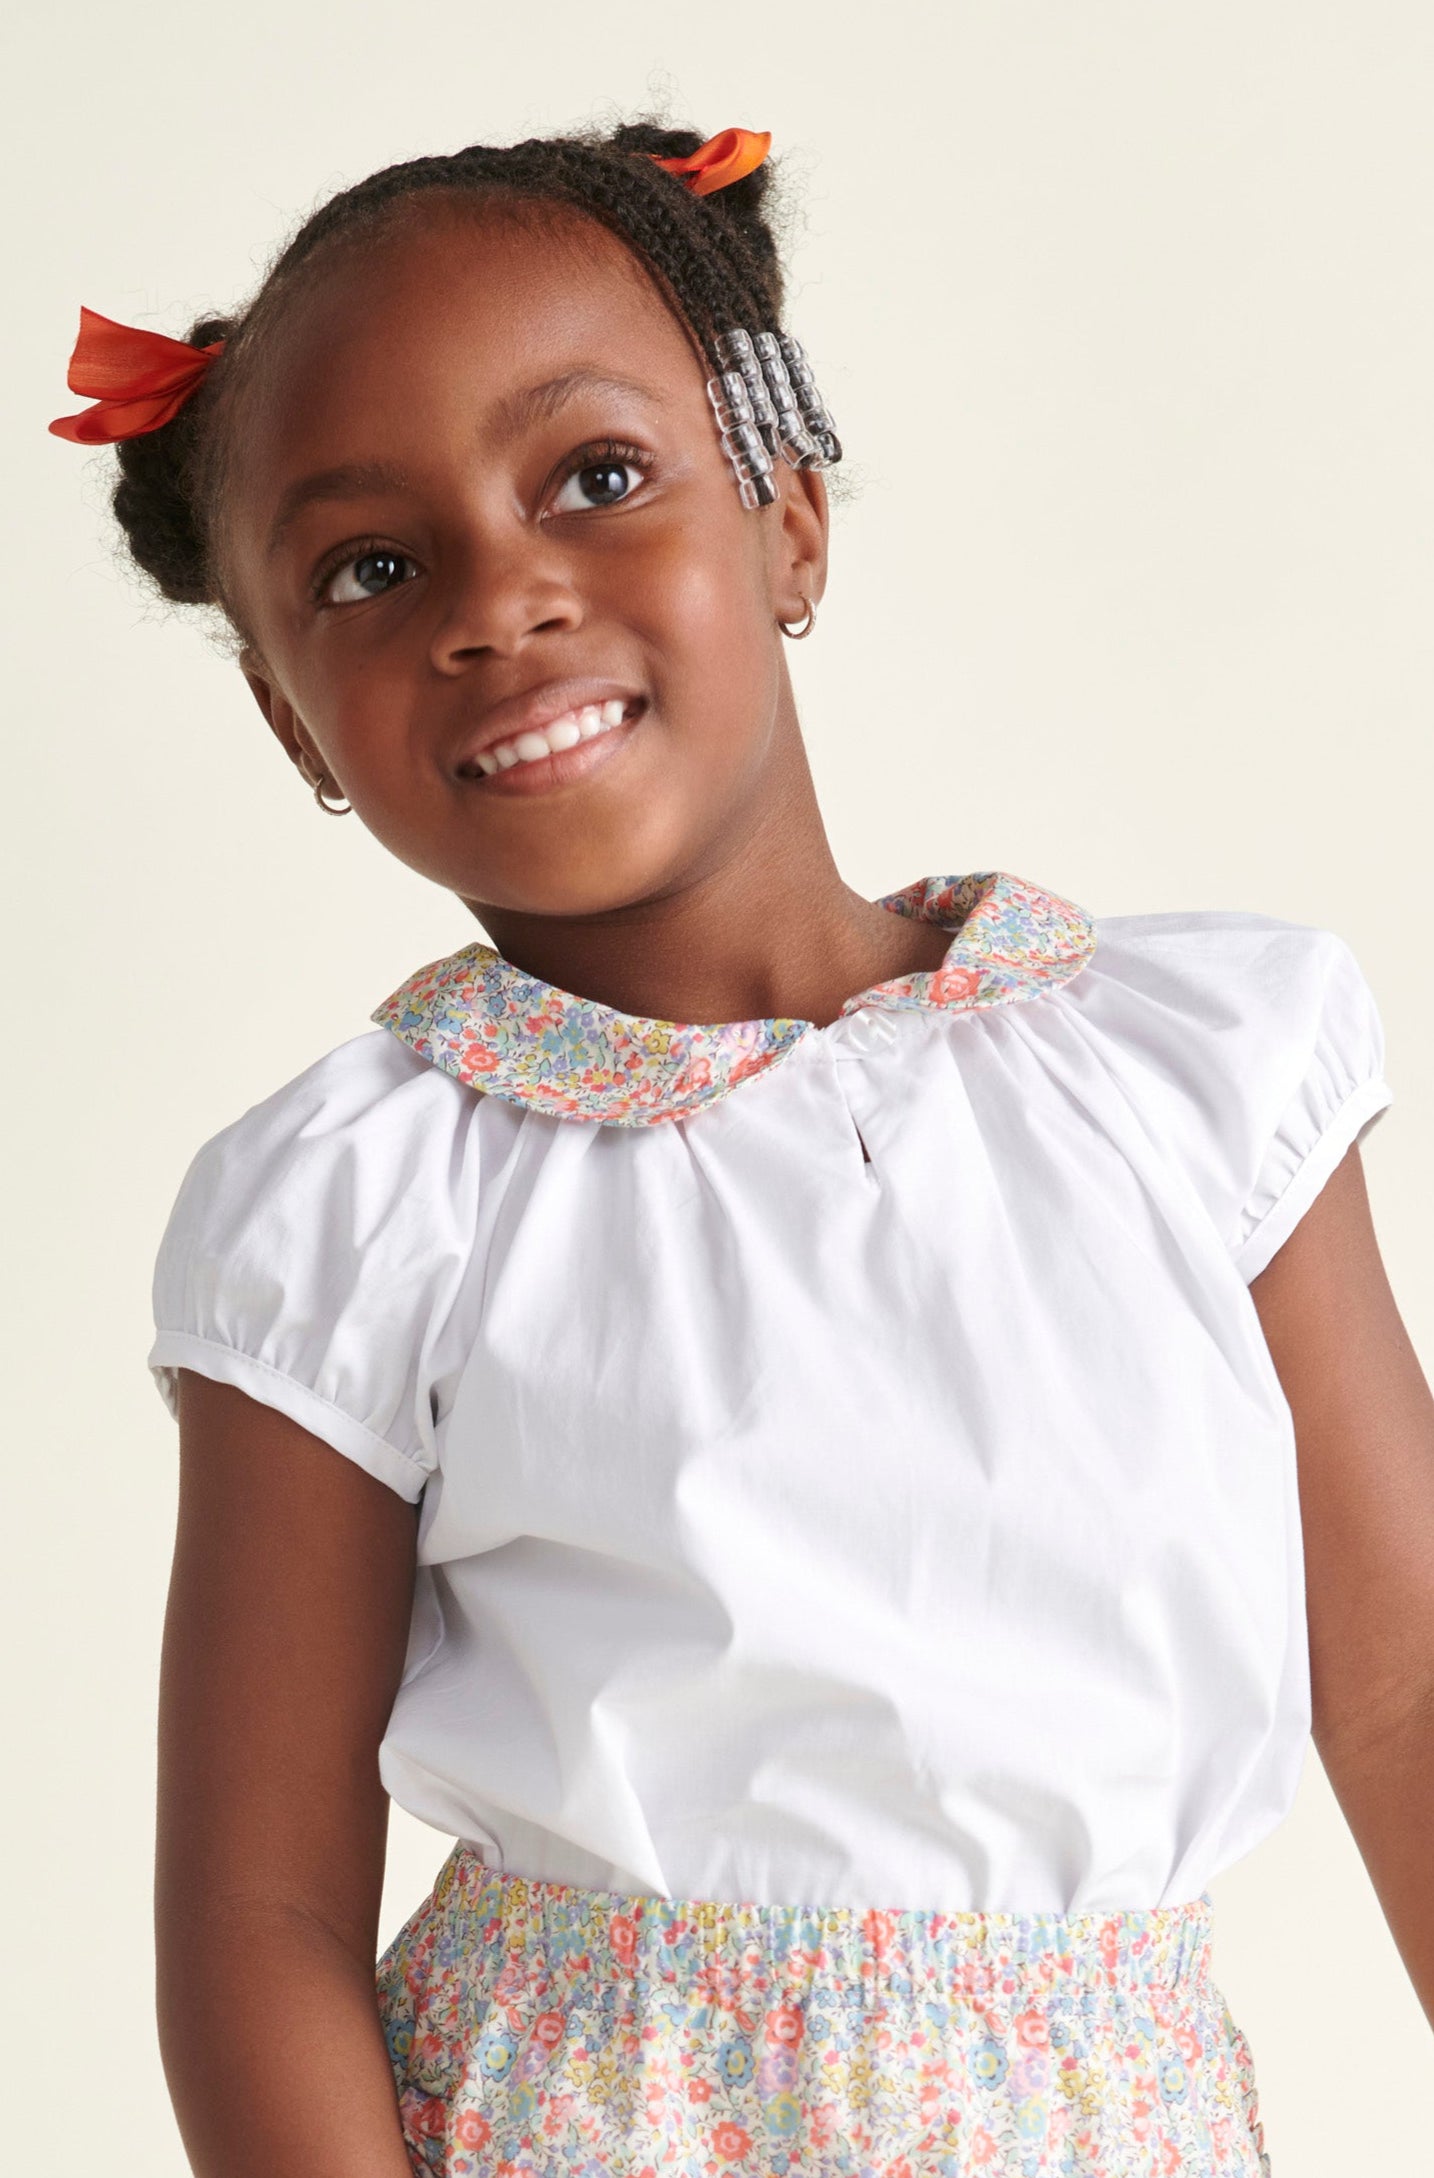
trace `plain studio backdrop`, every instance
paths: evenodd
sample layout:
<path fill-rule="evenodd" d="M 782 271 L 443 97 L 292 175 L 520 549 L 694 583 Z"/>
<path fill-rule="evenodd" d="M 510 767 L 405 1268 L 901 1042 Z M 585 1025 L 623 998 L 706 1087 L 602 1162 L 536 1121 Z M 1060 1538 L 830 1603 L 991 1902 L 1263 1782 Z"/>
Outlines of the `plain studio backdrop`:
<path fill-rule="evenodd" d="M 1397 1102 L 1364 1147 L 1379 1237 L 1411 1336 L 1434 1363 L 1434 1040 L 1430 1028 L 1431 545 L 1434 528 L 1434 17 L 1423 1 L 955 0 L 946 8 L 550 0 L 541 8 L 369 0 L 310 10 L 269 0 L 204 12 L 166 0 L 125 11 L 88 4 L 27 10 L 9 33 L 6 441 L 15 507 L 5 578 L 12 1033 L 6 1126 L 11 1417 L 5 1931 L 16 2148 L 48 2169 L 101 2160 L 111 2178 L 183 2178 L 152 2025 L 151 1877 L 156 1676 L 178 1478 L 175 1433 L 145 1372 L 152 1259 L 180 1177 L 199 1143 L 340 1041 L 415 966 L 482 935 L 457 903 L 394 862 L 357 824 L 330 822 L 286 765 L 237 672 L 187 614 L 153 604 L 122 562 L 106 507 L 112 457 L 51 438 L 81 304 L 182 337 L 195 313 L 245 298 L 270 254 L 315 202 L 382 163 L 660 107 L 700 128 L 769 127 L 793 209 L 789 325 L 809 350 L 859 487 L 836 515 L 831 580 L 815 638 L 790 656 L 837 863 L 870 897 L 928 873 L 1007 868 L 1103 914 L 1242 908 L 1336 929 L 1353 947 L 1381 1005 Z M 1286 1825 L 1216 1881 L 1216 1975 L 1252 2044 L 1276 2178 L 1413 2170 L 1434 2085 L 1434 2043 L 1314 1749 Z M 451 1841 L 395 1813 L 383 1939 L 422 1899 Z"/>

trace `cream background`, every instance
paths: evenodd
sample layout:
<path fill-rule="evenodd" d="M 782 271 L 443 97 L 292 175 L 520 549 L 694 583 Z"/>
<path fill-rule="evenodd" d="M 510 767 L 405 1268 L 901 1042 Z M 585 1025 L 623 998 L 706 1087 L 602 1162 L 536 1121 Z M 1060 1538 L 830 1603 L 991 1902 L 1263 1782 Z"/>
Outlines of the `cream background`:
<path fill-rule="evenodd" d="M 309 205 L 384 162 L 481 138 L 508 140 L 660 96 L 701 127 L 770 126 L 801 201 L 790 305 L 863 486 L 837 519 L 832 580 L 815 639 L 791 655 L 838 864 L 871 894 L 933 871 L 1009 867 L 1104 913 L 1191 907 L 1246 907 L 1337 928 L 1354 947 L 1382 1005 L 1397 1104 L 1364 1146 L 1385 1260 L 1426 1366 L 1433 1353 L 1434 1046 L 1428 1003 L 1434 328 L 1434 17 L 1418 2 L 954 0 L 947 8 L 549 0 L 540 11 L 425 0 L 205 10 L 152 0 L 129 12 L 88 4 L 28 11 L 9 35 L 5 434 L 12 514 L 6 552 L 9 986 L 10 1572 L 5 2041 L 27 2161 L 157 2178 L 185 2172 L 153 2041 L 149 1913 L 155 1677 L 177 1476 L 173 1430 L 145 1376 L 151 1258 L 181 1173 L 199 1142 L 339 1041 L 410 968 L 477 935 L 458 906 L 388 859 L 357 825 L 329 823 L 288 773 L 234 667 L 126 575 L 105 516 L 109 459 L 48 437 L 81 304 L 180 335 L 198 308 L 232 303 Z M 1426 2152 L 1434 2043 L 1315 1754 L 1286 1826 L 1215 1883 L 1218 1977 L 1253 2046 L 1276 2178 L 1411 2170 Z M 384 1936 L 420 1901 L 449 1841 L 395 1816 Z"/>

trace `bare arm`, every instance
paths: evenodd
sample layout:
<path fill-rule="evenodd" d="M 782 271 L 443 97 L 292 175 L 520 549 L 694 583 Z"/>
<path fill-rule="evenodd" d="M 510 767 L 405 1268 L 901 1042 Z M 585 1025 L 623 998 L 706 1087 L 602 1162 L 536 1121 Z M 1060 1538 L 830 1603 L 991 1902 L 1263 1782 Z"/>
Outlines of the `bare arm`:
<path fill-rule="evenodd" d="M 1294 1419 L 1305 1556 L 1315 1745 L 1379 1897 L 1388 1925 L 1431 2025 L 1434 2021 L 1434 1401 L 1391 1291 L 1373 1228 L 1358 1148 L 1351 1149 L 1289 1238 L 1250 1287 Z"/>
<path fill-rule="evenodd" d="M 164 1633 L 160 1696 L 156 1918 L 159 2031 L 164 2068 L 184 2144 L 197 2178 L 411 2178 L 373 1982 L 388 1809 L 376 1755 L 403 1668 L 414 1575 L 417 1508 L 293 1422 L 235 1389 L 180 1371 L 181 1477 L 177 1539 Z"/>

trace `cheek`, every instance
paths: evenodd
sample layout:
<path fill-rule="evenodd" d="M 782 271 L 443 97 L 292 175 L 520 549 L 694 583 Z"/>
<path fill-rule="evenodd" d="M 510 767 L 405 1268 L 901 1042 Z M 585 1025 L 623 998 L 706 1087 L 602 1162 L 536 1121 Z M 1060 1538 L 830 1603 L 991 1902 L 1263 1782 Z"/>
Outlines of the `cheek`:
<path fill-rule="evenodd" d="M 702 695 L 725 710 L 739 691 L 748 703 L 754 691 L 771 683 L 775 662 L 772 620 L 761 566 L 745 537 L 730 544 L 673 554 L 644 590 L 643 617 L 650 617 L 650 634 L 674 679 L 703 681 Z"/>
<path fill-rule="evenodd" d="M 370 782 L 370 790 L 400 795 L 425 748 L 421 681 L 410 651 L 397 645 L 381 645 L 362 650 L 339 645 L 327 656 L 301 651 L 283 676 L 288 695 L 340 777 L 353 776 L 356 782 Z"/>

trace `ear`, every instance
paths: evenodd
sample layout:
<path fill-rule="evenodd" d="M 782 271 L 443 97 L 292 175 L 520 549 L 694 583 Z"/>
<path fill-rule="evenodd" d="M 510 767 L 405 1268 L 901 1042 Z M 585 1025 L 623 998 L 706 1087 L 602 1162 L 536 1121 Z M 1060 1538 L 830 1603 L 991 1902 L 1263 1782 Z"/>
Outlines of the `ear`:
<path fill-rule="evenodd" d="M 817 470 L 792 470 L 779 464 L 780 496 L 769 518 L 769 567 L 774 617 L 795 622 L 803 617 L 806 599 L 813 607 L 821 600 L 826 582 L 829 508 L 824 478 Z"/>
<path fill-rule="evenodd" d="M 295 710 L 274 679 L 257 651 L 246 645 L 239 655 L 240 669 L 268 724 L 291 761 L 303 769 L 302 759 L 307 757 L 318 772 L 324 771 L 324 761 Z"/>

